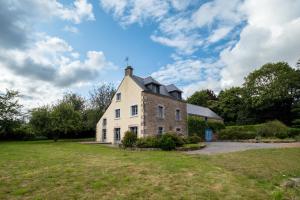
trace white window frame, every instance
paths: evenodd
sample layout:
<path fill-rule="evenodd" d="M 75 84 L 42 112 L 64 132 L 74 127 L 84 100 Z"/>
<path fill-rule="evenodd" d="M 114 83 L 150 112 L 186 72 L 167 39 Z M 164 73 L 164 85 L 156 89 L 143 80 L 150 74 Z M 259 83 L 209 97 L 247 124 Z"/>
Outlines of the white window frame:
<path fill-rule="evenodd" d="M 115 119 L 120 119 L 121 111 L 121 109 L 116 109 L 115 110 Z M 117 116 L 117 111 L 119 110 L 119 116 Z"/>
<path fill-rule="evenodd" d="M 158 126 L 157 130 L 157 134 L 160 135 L 162 135 L 164 132 L 164 127 L 162 126 Z M 160 129 L 161 127 L 161 131 L 160 133 Z"/>
<path fill-rule="evenodd" d="M 138 105 L 132 105 L 130 108 L 131 117 L 132 116 L 137 116 L 138 114 Z M 136 110 L 133 109 L 136 107 Z M 135 110 L 135 114 L 134 112 Z"/>
<path fill-rule="evenodd" d="M 157 108 L 157 117 L 161 119 L 164 119 L 165 117 L 165 107 L 162 105 L 158 105 Z M 160 108 L 162 108 L 162 113 L 160 113 Z"/>
<path fill-rule="evenodd" d="M 115 128 L 114 129 L 114 141 L 121 141 L 121 128 L 117 127 Z M 118 134 L 117 135 L 117 130 L 119 130 Z M 119 135 L 118 136 L 118 137 L 115 136 Z"/>
<path fill-rule="evenodd" d="M 117 92 L 119 93 L 116 93 L 116 101 L 121 101 L 121 92 Z"/>
<path fill-rule="evenodd" d="M 137 125 L 131 125 L 133 126 L 129 126 L 129 130 L 134 133 L 136 133 L 136 136 L 138 136 L 138 131 L 139 129 Z M 133 128 L 136 128 L 136 132 L 132 131 Z"/>

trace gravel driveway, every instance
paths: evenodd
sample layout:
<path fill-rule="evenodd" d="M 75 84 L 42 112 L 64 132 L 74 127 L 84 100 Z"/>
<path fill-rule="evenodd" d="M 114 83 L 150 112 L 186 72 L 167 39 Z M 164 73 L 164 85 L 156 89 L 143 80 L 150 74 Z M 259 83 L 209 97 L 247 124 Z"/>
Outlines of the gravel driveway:
<path fill-rule="evenodd" d="M 206 143 L 206 147 L 200 150 L 186 152 L 189 154 L 204 154 L 208 155 L 215 154 L 231 152 L 242 151 L 252 149 L 272 148 L 281 148 L 296 147 L 300 147 L 300 143 L 299 142 L 295 143 L 252 143 L 234 142 L 209 142 L 211 143 Z"/>

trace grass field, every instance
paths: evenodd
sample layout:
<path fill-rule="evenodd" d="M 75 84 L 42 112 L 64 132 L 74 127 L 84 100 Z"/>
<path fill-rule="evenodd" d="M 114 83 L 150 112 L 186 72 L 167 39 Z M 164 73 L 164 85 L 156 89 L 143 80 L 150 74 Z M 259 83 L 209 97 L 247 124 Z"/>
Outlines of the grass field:
<path fill-rule="evenodd" d="M 300 177 L 300 148 L 256 150 L 212 156 L 192 156 L 179 152 L 147 151 L 140 152 L 126 151 L 98 145 L 88 145 L 71 142 L 36 141 L 38 142 L 0 142 L 0 199 L 107 199 L 231 199 L 299 199 L 300 195 L 299 189 L 281 189 L 280 184 L 289 177 Z"/>

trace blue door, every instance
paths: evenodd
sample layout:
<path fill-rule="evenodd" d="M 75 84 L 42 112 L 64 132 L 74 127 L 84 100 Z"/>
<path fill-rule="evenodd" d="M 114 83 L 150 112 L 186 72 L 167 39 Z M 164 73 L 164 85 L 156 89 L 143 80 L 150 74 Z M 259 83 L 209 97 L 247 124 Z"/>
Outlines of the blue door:
<path fill-rule="evenodd" d="M 213 129 L 207 128 L 205 130 L 205 141 L 207 142 L 211 142 L 212 140 L 213 133 L 212 130 Z"/>

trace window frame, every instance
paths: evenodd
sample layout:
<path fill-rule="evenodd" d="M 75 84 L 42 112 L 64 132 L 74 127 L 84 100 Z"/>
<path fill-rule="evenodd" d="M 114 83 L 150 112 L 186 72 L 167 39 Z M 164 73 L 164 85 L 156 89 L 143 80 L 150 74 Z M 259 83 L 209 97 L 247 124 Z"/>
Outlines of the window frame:
<path fill-rule="evenodd" d="M 161 119 L 164 119 L 165 117 L 165 107 L 162 105 L 158 105 L 157 108 L 157 117 Z M 161 111 L 162 111 L 160 114 L 160 108 L 162 108 Z"/>
<path fill-rule="evenodd" d="M 115 109 L 115 119 L 120 119 L 121 111 L 121 109 Z M 118 115 L 120 116 L 117 116 L 117 111 L 120 111 L 118 112 L 119 114 Z"/>
<path fill-rule="evenodd" d="M 118 141 L 117 142 L 121 141 L 121 128 L 117 127 L 118 128 L 114 128 L 114 141 Z M 118 134 L 117 135 L 117 130 L 119 130 Z M 117 136 L 119 137 L 116 137 Z"/>
<path fill-rule="evenodd" d="M 121 92 L 117 92 L 119 93 L 116 93 L 116 101 L 118 101 L 116 102 L 121 101 Z"/>
<path fill-rule="evenodd" d="M 136 103 L 134 106 L 133 104 L 130 108 L 130 113 L 132 117 L 134 116 L 138 116 L 138 106 Z M 135 109 L 136 113 L 133 113 L 135 107 L 136 107 L 136 111 Z"/>
<path fill-rule="evenodd" d="M 138 135 L 138 126 L 130 126 L 129 128 L 129 132 L 130 131 L 136 134 L 137 137 Z M 136 129 L 136 132 L 132 130 L 132 129 Z"/>
<path fill-rule="evenodd" d="M 164 127 L 162 126 L 158 126 L 157 131 L 157 135 L 162 135 L 164 132 Z M 161 129 L 161 130 L 160 131 L 160 129 Z"/>
<path fill-rule="evenodd" d="M 102 140 L 106 140 L 107 138 L 107 129 L 102 129 Z"/>

